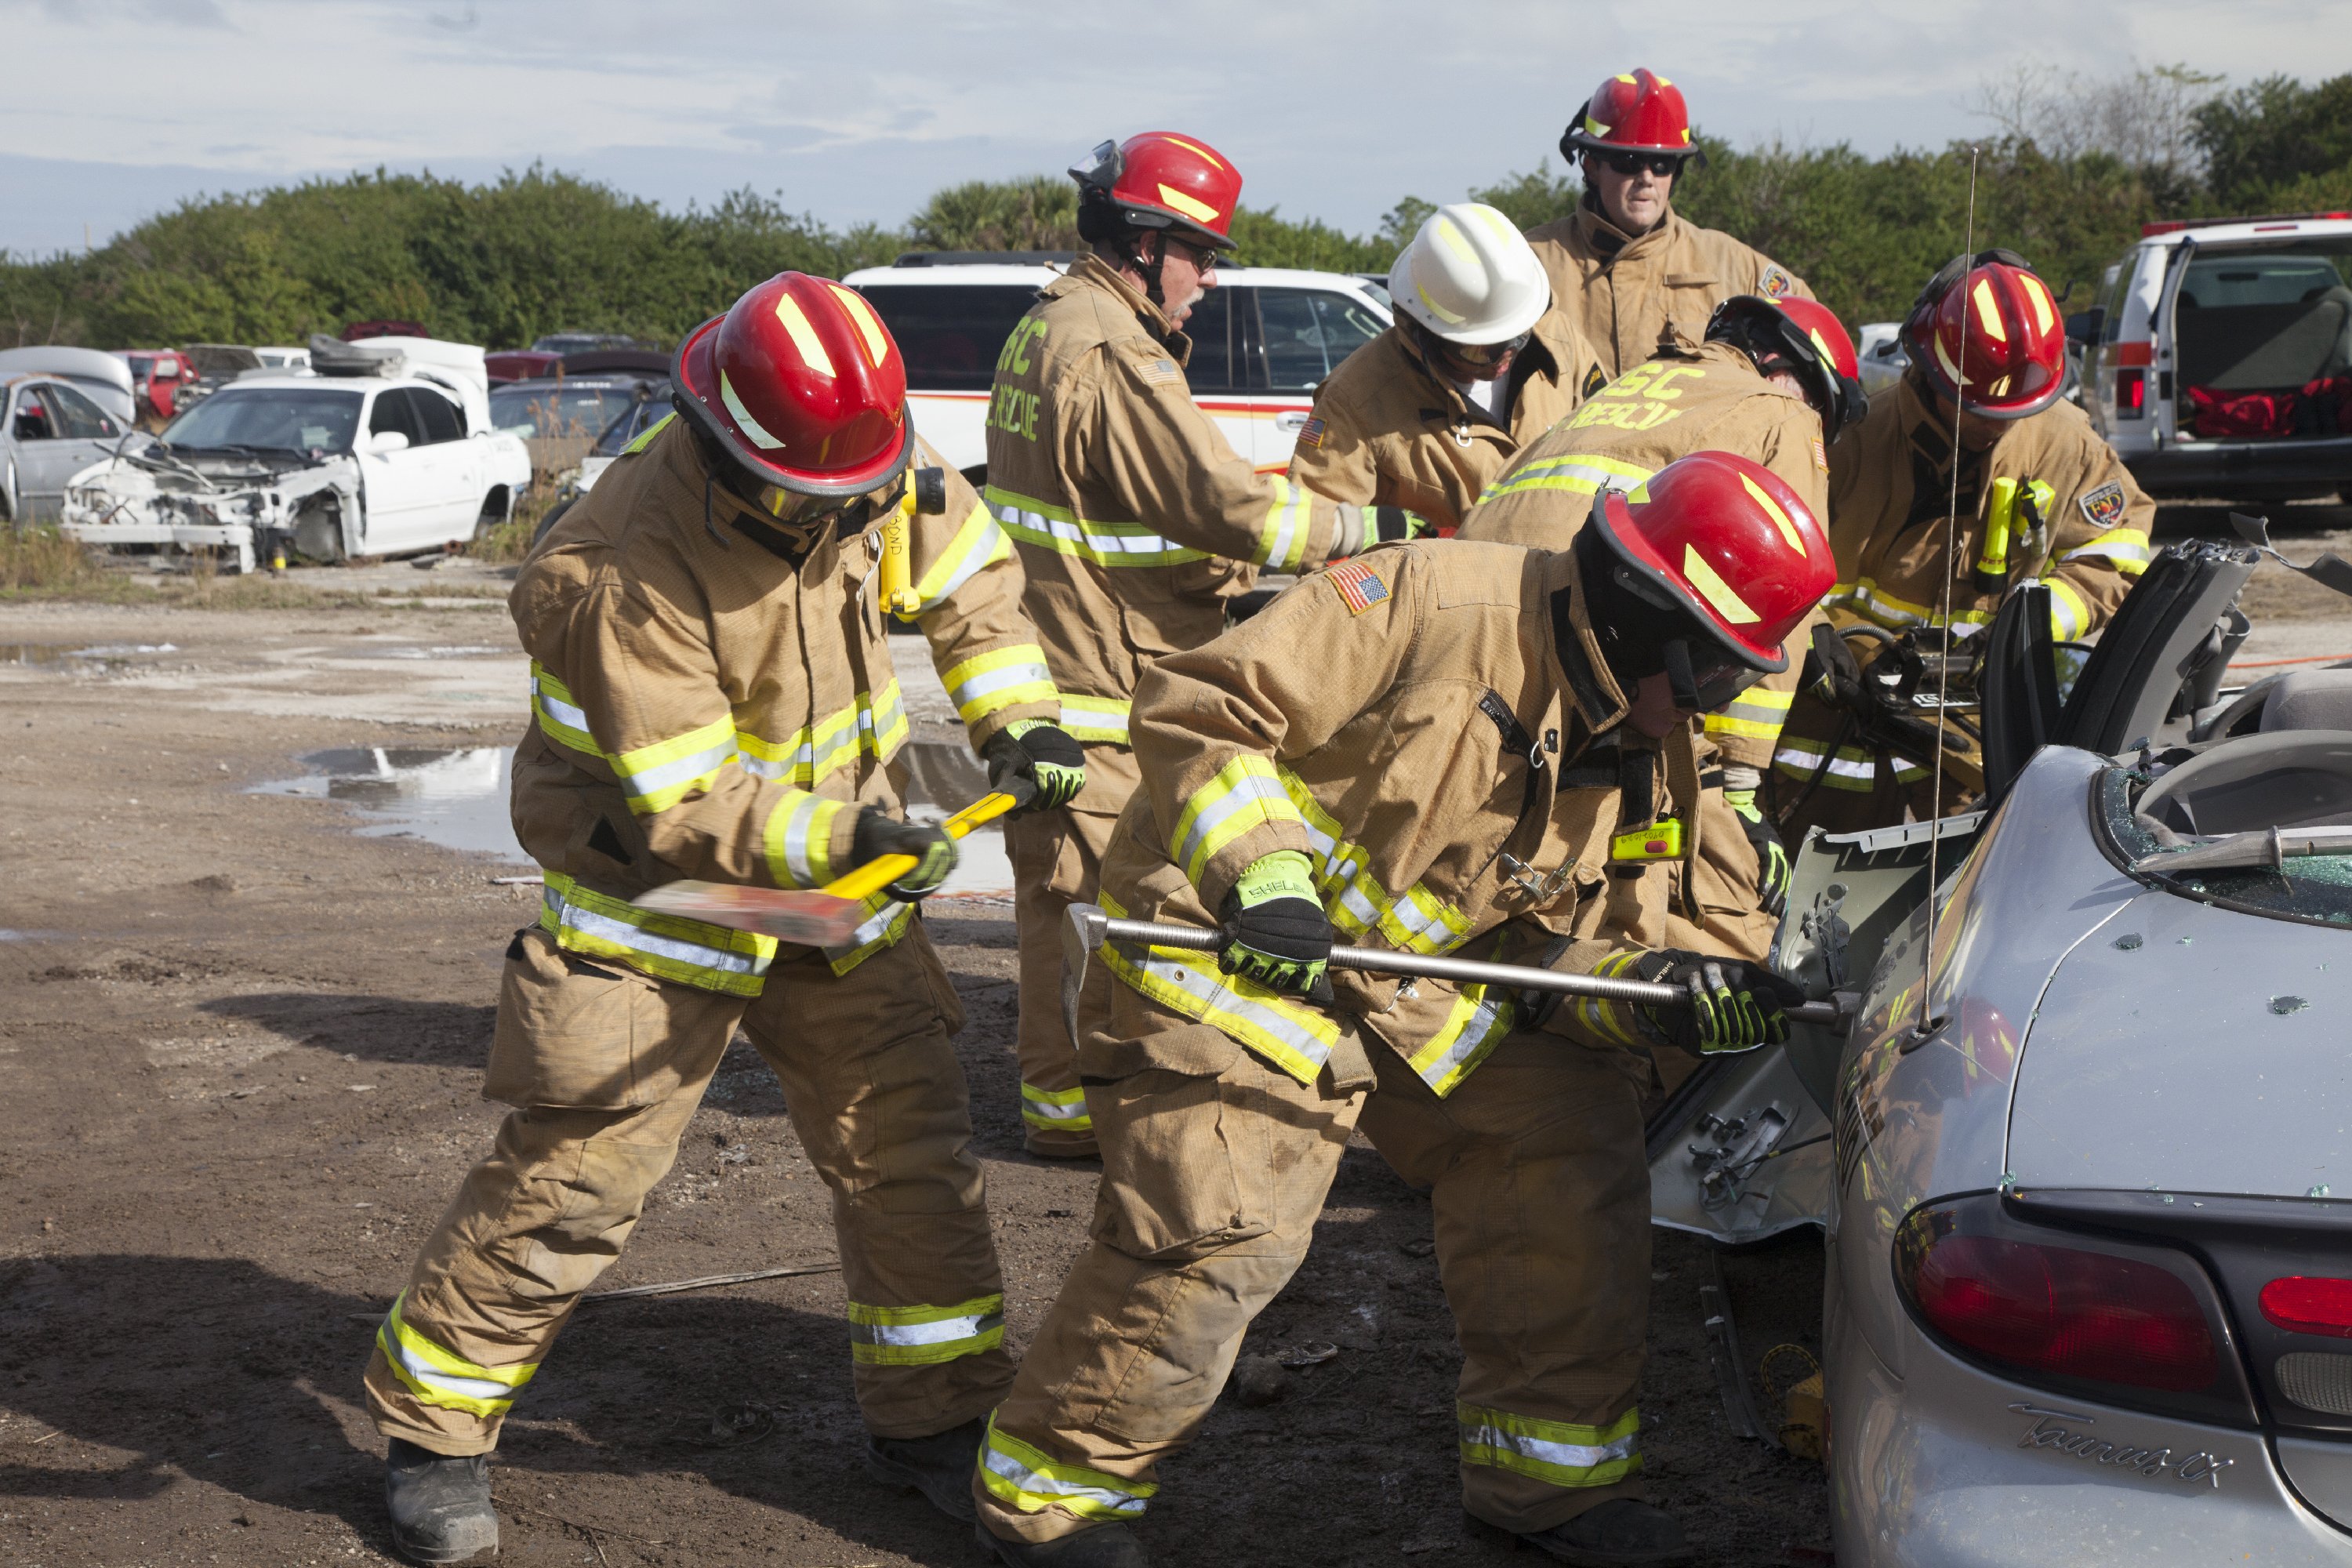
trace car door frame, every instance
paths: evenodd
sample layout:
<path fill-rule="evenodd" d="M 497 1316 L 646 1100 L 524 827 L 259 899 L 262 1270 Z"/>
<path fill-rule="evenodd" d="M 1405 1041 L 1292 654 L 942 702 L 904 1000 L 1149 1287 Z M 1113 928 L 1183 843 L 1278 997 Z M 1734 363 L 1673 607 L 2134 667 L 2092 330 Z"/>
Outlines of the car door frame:
<path fill-rule="evenodd" d="M 361 552 L 374 556 L 419 548 L 428 542 L 435 521 L 432 508 L 433 480 L 425 464 L 428 450 L 421 441 L 422 425 L 404 399 L 410 389 L 403 384 L 376 388 L 364 409 L 354 441 L 363 499 Z M 379 408 L 394 396 L 401 399 L 403 434 L 409 436 L 410 446 L 398 451 L 380 454 L 371 449 Z"/>
<path fill-rule="evenodd" d="M 52 378 L 28 377 L 12 386 L 5 413 L 8 448 L 15 464 L 10 509 L 18 521 L 28 522 L 56 521 L 61 514 L 65 481 L 82 466 L 75 439 L 63 434 L 63 421 L 56 410 L 44 403 L 54 434 L 40 440 L 23 440 L 16 436 L 16 424 L 26 395 L 58 385 Z"/>

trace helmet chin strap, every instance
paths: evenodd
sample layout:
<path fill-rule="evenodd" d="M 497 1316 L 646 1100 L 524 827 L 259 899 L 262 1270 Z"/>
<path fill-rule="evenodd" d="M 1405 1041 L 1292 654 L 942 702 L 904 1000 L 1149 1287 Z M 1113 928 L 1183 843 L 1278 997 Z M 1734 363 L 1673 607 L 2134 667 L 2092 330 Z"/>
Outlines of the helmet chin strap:
<path fill-rule="evenodd" d="M 1677 637 L 1664 645 L 1660 651 L 1675 706 L 1686 712 L 1699 711 L 1702 706 L 1686 639 Z"/>
<path fill-rule="evenodd" d="M 1156 258 L 1147 266 L 1141 256 L 1141 241 L 1145 232 L 1138 232 L 1127 243 L 1127 254 L 1129 263 L 1145 280 L 1144 296 L 1156 307 L 1165 312 L 1166 305 L 1162 284 L 1162 271 L 1166 258 L 1166 238 L 1162 235 Z"/>

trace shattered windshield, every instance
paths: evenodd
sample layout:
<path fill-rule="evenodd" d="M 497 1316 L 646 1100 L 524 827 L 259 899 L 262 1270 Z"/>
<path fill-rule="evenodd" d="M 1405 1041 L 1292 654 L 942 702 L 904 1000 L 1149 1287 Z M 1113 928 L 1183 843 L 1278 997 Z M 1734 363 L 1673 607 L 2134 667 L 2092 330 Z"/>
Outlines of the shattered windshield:
<path fill-rule="evenodd" d="M 284 451 L 316 457 L 350 453 L 364 395 L 357 391 L 301 388 L 230 388 L 216 393 L 167 426 L 160 438 L 177 450 Z"/>
<path fill-rule="evenodd" d="M 2338 927 L 2352 927 L 2352 743 L 2326 732 L 2265 734 L 2145 758 L 2138 766 L 2111 768 L 2099 776 L 2094 808 L 2108 853 L 2120 866 L 2170 893 L 2247 913 Z"/>

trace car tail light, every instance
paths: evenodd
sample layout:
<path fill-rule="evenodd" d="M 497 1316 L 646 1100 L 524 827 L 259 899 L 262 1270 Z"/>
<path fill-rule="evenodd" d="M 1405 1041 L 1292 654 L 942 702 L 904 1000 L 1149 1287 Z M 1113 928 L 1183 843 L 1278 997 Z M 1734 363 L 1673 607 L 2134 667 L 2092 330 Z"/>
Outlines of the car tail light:
<path fill-rule="evenodd" d="M 2021 1381 L 2116 1403 L 2242 1425 L 2252 1421 L 2251 1392 L 2212 1283 L 2191 1255 L 2168 1247 L 2027 1224 L 1997 1194 L 1923 1205 L 1906 1216 L 1895 1237 L 1892 1261 L 1898 1287 L 1925 1329 L 1957 1353 Z"/>
<path fill-rule="evenodd" d="M 2352 1339 L 2352 1279 L 2294 1276 L 2274 1279 L 2262 1288 L 2258 1300 L 2263 1317 L 2275 1327 L 2297 1333 Z"/>
<path fill-rule="evenodd" d="M 2146 405 L 2146 372 L 2139 369 L 2122 369 L 2117 372 L 2116 400 L 2119 415 L 2126 417 L 2144 417 Z"/>

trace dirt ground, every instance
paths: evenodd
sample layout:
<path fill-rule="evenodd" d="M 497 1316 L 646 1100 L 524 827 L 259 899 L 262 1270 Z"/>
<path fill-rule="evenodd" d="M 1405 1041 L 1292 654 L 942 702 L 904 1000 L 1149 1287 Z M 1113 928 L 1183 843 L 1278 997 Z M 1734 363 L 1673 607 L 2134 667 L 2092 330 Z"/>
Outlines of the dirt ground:
<path fill-rule="evenodd" d="M 537 889 L 492 883 L 508 867 L 408 837 L 362 837 L 342 802 L 242 792 L 303 773 L 296 758 L 322 748 L 502 746 L 524 721 L 522 664 L 497 600 L 431 597 L 420 607 L 355 608 L 242 611 L 0 605 L 0 1095 L 12 1124 L 0 1147 L 0 1562 L 39 1568 L 389 1562 L 380 1504 L 381 1446 L 358 1401 L 372 1325 L 500 1112 L 478 1098 L 502 947 L 533 916 Z M 512 1419 L 493 1472 L 509 1563 L 976 1564 L 967 1531 L 864 1479 L 837 1277 L 819 1274 L 583 1308 Z M 1362 1146 L 1348 1152 L 1310 1260 L 1255 1327 L 1244 1354 L 1323 1342 L 1339 1349 L 1265 1407 L 1221 1404 L 1196 1447 L 1170 1468 L 1147 1530 L 1160 1561 L 1248 1564 L 1500 1562 L 1511 1545 L 1466 1529 L 1455 1492 L 1452 1384 L 1459 1361 L 1430 1256 L 1428 1205 Z M 1716 1262 L 1689 1238 L 1659 1233 L 1645 1438 L 1655 1497 L 1687 1521 L 1706 1565 L 1828 1563 L 1828 1508 L 1818 1468 L 1729 1433 L 1717 1396 L 1699 1294 Z M 739 1043 L 607 1288 L 830 1259 L 826 1203 L 761 1065 Z M 1007 1279 L 1011 1342 L 1025 1344 L 1080 1240 L 1096 1173 L 1022 1154 L 1013 1054 L 1013 930 L 1003 903 L 967 898 L 930 921 L 971 1016 L 961 1041 Z M 1750 1351 L 1806 1336 L 1819 1293 L 1817 1245 L 1727 1259 Z M 2259 649 L 2333 652 L 2345 619 L 2290 579 Z M 750 1405 L 751 1440 L 722 1444 L 713 1419 Z M 2329 518 L 2295 537 L 2297 549 L 2336 540 Z"/>

